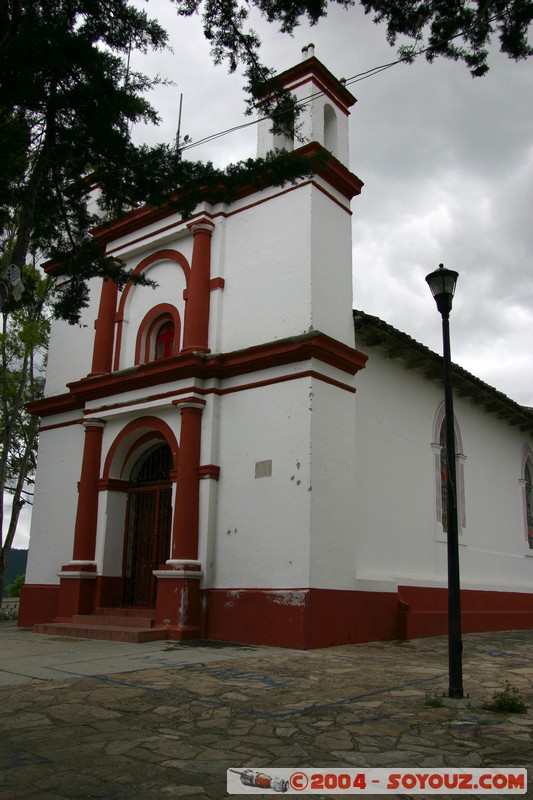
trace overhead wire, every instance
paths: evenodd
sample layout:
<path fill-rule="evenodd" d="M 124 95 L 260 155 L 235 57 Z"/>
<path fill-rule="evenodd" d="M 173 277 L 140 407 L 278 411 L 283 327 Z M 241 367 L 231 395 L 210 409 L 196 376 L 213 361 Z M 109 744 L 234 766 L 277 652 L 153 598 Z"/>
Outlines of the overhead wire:
<path fill-rule="evenodd" d="M 461 30 L 452 36 L 435 44 L 417 50 L 407 55 L 390 62 L 359 72 L 342 82 L 347 86 L 365 80 L 402 63 L 411 63 L 414 59 L 443 44 L 450 42 L 466 33 L 470 28 L 466 28 Z M 275 116 L 275 114 L 256 119 L 209 135 L 203 138 L 189 143 L 181 148 L 182 151 L 191 149 L 213 141 L 240 130 L 256 125 L 265 120 L 272 120 Z M 311 101 L 325 95 L 324 91 L 319 90 L 297 101 L 296 106 L 302 108 Z M 490 18 L 489 22 L 495 21 L 498 17 L 496 15 Z"/>

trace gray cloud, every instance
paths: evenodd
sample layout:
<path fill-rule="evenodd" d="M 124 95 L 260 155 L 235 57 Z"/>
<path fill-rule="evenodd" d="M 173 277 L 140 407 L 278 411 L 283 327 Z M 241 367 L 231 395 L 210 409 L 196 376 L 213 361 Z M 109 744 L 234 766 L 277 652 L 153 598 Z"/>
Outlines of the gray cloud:
<path fill-rule="evenodd" d="M 464 65 L 442 60 L 430 65 L 422 58 L 409 66 L 402 64 L 348 87 L 359 98 L 351 117 L 351 168 L 366 183 L 361 196 L 353 201 L 354 305 L 379 316 L 440 352 L 440 321 L 423 277 L 442 261 L 460 273 L 452 320 L 453 358 L 475 374 L 522 403 L 533 405 L 533 349 L 530 344 L 533 321 L 533 227 L 530 222 L 533 190 L 533 116 L 531 112 L 532 71 L 530 62 L 513 63 L 493 48 L 490 71 L 484 79 L 472 79 Z M 177 19 L 169 3 L 156 5 L 158 16 L 171 33 L 174 52 L 139 60 L 134 66 L 175 79 L 176 88 L 162 88 L 153 96 L 164 120 L 158 132 L 143 130 L 142 137 L 151 141 L 170 140 L 175 135 L 179 91 L 185 95 L 182 131 L 197 139 L 248 120 L 244 117 L 243 76 L 227 74 L 226 67 L 213 67 L 198 19 Z M 300 59 L 302 46 L 313 40 L 317 55 L 335 75 L 344 78 L 396 59 L 395 51 L 386 44 L 384 28 L 374 25 L 358 6 L 347 11 L 336 7 L 314 29 L 302 23 L 293 38 L 280 34 L 252 13 L 250 24 L 261 32 L 264 61 L 279 72 Z M 255 154 L 255 127 L 189 151 L 190 157 L 208 159 L 220 165 Z"/>

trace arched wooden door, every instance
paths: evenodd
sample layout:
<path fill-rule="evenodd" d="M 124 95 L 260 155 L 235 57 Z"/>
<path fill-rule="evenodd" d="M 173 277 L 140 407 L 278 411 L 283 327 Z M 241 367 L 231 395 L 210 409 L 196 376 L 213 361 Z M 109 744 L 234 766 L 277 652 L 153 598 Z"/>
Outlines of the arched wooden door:
<path fill-rule="evenodd" d="M 127 506 L 123 572 L 123 604 L 153 608 L 156 600 L 156 580 L 152 572 L 169 559 L 172 510 L 172 492 L 170 474 L 172 463 L 171 451 L 167 443 L 158 443 L 147 450 L 136 463 L 131 474 Z"/>

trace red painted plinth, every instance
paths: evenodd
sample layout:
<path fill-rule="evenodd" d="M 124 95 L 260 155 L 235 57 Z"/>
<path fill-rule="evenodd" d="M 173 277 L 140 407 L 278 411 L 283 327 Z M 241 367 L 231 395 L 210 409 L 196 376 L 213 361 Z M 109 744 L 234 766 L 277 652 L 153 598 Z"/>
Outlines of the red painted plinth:
<path fill-rule="evenodd" d="M 58 613 L 55 621 L 64 620 L 70 620 L 74 614 L 88 614 L 93 613 L 95 606 L 96 572 L 88 570 L 84 573 L 80 571 L 73 573 L 72 577 L 67 577 L 61 576 L 58 603 Z"/>
<path fill-rule="evenodd" d="M 156 625 L 164 625 L 168 631 L 168 638 L 175 641 L 180 641 L 204 638 L 204 618 L 202 598 L 202 593 L 200 589 L 200 573 L 190 572 L 190 578 L 184 570 L 164 570 L 170 577 L 158 575 L 156 611 Z"/>
<path fill-rule="evenodd" d="M 314 589 L 270 590 L 266 589 L 220 590 L 208 591 L 207 635 L 209 639 L 303 649 L 392 638 L 396 638 L 397 610 L 397 595 L 393 593 L 378 593 Z"/>
<path fill-rule="evenodd" d="M 56 617 L 58 612 L 59 586 L 55 585 L 33 584 L 25 584 L 22 589 L 20 599 L 18 618 L 18 627 L 31 627 L 35 624 L 51 622 Z"/>
<path fill-rule="evenodd" d="M 162 568 L 170 577 L 158 577 L 156 625 L 168 629 L 168 638 L 176 641 L 200 638 L 303 649 L 386 639 L 405 639 L 447 635 L 447 590 L 442 588 L 400 586 L 397 593 L 310 589 L 200 589 L 200 571 Z M 119 585 L 104 587 L 105 579 L 72 577 L 62 577 L 60 586 L 26 584 L 22 591 L 18 625 L 26 627 L 60 618 L 71 619 L 73 614 L 94 612 L 94 603 L 107 594 L 107 603 Z M 461 590 L 463 633 L 483 631 L 533 629 L 533 593 Z"/>
<path fill-rule="evenodd" d="M 533 629 L 533 594 L 526 593 L 467 590 L 463 589 L 461 593 L 461 621 L 463 633 L 488 631 Z M 398 638 L 406 639 L 445 635 L 448 631 L 447 589 L 443 588 L 413 587 L 399 586 Z"/>

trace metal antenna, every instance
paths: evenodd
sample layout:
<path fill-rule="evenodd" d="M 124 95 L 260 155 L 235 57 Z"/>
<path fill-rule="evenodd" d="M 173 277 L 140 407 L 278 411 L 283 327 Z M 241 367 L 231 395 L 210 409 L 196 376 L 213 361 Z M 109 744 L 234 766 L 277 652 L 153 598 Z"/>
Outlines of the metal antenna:
<path fill-rule="evenodd" d="M 176 150 L 179 155 L 180 136 L 181 126 L 182 107 L 183 99 L 183 94 L 180 92 L 179 112 L 178 117 L 178 124 L 176 138 Z"/>

